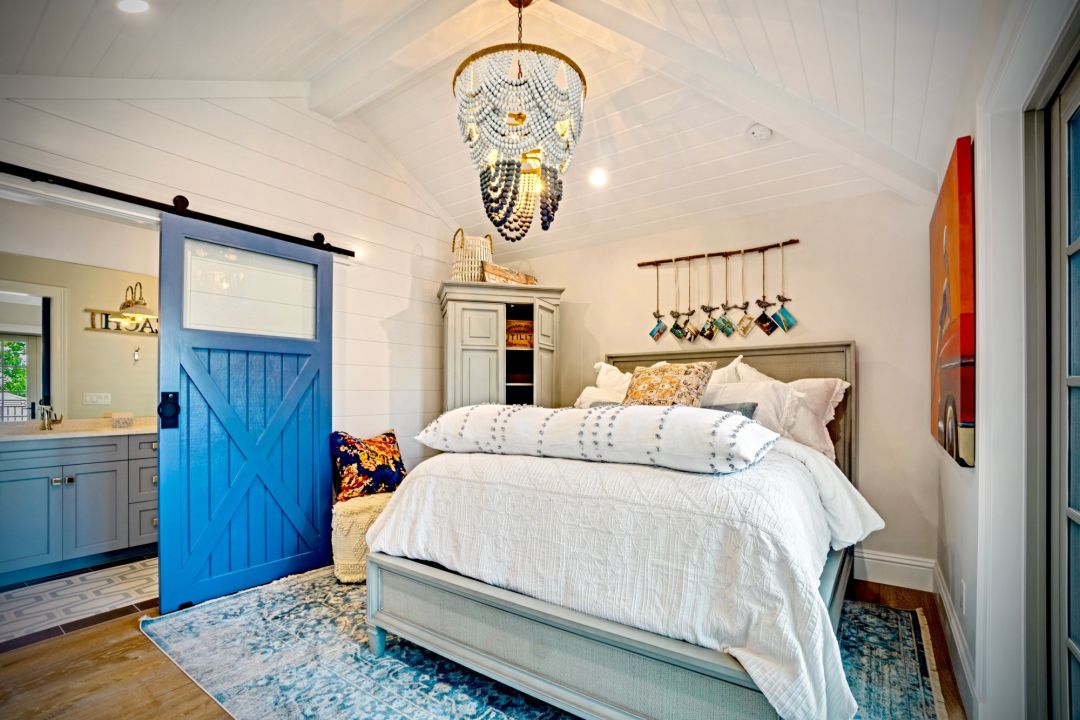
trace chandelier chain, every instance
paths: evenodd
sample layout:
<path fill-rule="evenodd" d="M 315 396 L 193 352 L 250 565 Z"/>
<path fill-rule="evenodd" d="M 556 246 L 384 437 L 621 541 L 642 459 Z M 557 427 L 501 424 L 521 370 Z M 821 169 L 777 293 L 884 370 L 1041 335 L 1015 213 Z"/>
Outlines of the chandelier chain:
<path fill-rule="evenodd" d="M 517 37 L 519 52 L 517 63 L 517 75 L 519 81 L 523 78 L 522 59 L 520 54 L 523 43 L 523 12 L 522 3 L 517 3 Z"/>

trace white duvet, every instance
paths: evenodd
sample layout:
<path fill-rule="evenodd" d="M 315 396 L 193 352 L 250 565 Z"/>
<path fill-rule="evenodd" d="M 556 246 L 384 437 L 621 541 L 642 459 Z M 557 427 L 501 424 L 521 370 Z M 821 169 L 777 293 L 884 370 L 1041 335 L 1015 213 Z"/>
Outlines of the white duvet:
<path fill-rule="evenodd" d="M 782 438 L 758 465 L 724 476 L 687 473 L 652 467 L 539 457 L 446 453 L 417 465 L 366 537 L 372 551 L 436 563 L 463 575 L 581 612 L 728 653 L 736 657 L 783 718 L 852 718 L 856 708 L 841 665 L 840 653 L 818 585 L 828 548 L 845 548 L 885 525 L 878 515 L 824 455 Z"/>

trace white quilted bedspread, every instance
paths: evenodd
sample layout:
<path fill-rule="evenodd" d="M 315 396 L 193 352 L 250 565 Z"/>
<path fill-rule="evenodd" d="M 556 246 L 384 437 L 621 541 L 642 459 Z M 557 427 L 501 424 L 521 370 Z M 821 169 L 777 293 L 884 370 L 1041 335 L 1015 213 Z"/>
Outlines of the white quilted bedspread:
<path fill-rule="evenodd" d="M 372 551 L 437 563 L 457 573 L 584 613 L 729 653 L 739 661 L 783 718 L 852 718 L 856 708 L 841 665 L 840 652 L 817 584 L 829 546 L 844 548 L 883 526 L 883 522 L 834 465 L 817 452 L 782 438 L 761 462 L 747 470 L 723 476 L 687 473 L 651 467 L 538 457 L 448 453 L 431 458 L 415 468 L 366 537 Z"/>

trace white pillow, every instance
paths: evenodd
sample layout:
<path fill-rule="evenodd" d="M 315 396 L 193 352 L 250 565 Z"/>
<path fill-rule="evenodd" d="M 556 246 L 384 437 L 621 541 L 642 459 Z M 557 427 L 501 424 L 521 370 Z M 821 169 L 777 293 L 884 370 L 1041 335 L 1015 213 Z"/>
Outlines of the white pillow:
<path fill-rule="evenodd" d="M 721 404 L 721 402 L 712 402 L 712 400 L 718 397 L 719 389 L 721 385 L 740 382 L 738 371 L 743 356 L 739 355 L 727 365 L 721 368 L 715 369 L 712 373 L 703 395 L 701 399 L 700 406 L 704 407 Z"/>
<path fill-rule="evenodd" d="M 540 456 L 593 461 L 649 465 L 696 473 L 729 473 L 739 471 L 759 461 L 779 438 L 776 433 L 738 414 L 683 406 L 616 405 L 589 409 L 552 409 L 529 406 L 475 405 L 448 411 L 425 428 L 416 439 L 429 448 L 449 452 Z"/>
<path fill-rule="evenodd" d="M 772 381 L 753 383 L 728 383 L 717 385 L 709 402 L 703 400 L 702 405 L 716 405 L 752 402 L 758 404 L 753 419 L 777 433 L 786 436 L 792 426 L 796 422 L 802 394 L 784 383 Z"/>
<path fill-rule="evenodd" d="M 836 378 L 808 378 L 793 381 L 787 385 L 803 395 L 801 401 L 805 409 L 796 413 L 796 419 L 786 436 L 821 452 L 831 459 L 835 461 L 835 448 L 826 426 L 835 416 L 835 408 L 842 400 L 851 383 Z M 741 363 L 736 369 L 741 383 L 757 383 L 775 380 L 745 363 Z"/>

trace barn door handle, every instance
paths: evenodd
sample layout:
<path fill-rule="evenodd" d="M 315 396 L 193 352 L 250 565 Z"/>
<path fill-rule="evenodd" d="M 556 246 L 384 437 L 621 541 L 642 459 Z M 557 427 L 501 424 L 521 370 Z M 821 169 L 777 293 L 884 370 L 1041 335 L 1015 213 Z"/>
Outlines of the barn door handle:
<path fill-rule="evenodd" d="M 181 409 L 178 400 L 178 392 L 161 392 L 161 400 L 157 408 L 161 429 L 173 429 L 178 428 L 178 417 Z"/>

